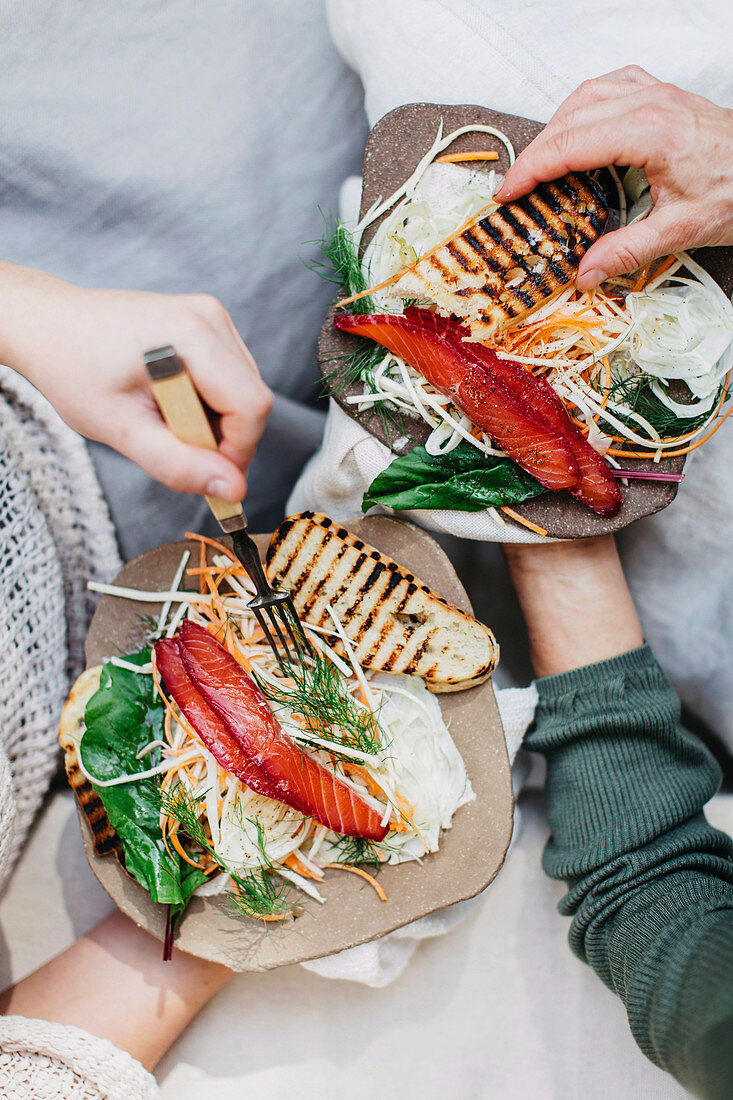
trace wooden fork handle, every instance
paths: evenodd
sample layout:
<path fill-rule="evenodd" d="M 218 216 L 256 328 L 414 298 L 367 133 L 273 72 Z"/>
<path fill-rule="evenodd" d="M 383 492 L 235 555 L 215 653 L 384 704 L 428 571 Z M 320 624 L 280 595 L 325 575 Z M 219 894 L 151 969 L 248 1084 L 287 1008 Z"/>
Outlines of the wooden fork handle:
<path fill-rule="evenodd" d="M 218 449 L 216 440 L 201 400 L 183 363 L 171 346 L 148 351 L 144 356 L 153 394 L 166 423 L 175 436 L 185 443 L 213 450 Z M 214 497 L 206 496 L 207 502 L 217 520 L 226 529 L 234 526 L 247 526 L 241 503 L 233 503 Z"/>

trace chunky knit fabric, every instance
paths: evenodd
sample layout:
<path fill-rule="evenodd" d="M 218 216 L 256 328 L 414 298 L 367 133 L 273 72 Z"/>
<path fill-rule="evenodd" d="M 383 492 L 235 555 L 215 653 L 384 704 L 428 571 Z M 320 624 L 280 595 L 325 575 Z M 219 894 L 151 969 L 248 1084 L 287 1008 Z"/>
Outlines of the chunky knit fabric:
<path fill-rule="evenodd" d="M 124 1100 L 156 1100 L 160 1094 L 155 1080 L 136 1060 L 107 1041 L 89 1034 L 77 1028 L 18 1016 L 0 1018 L 0 1094 L 4 1100 Z"/>
<path fill-rule="evenodd" d="M 2 806 L 3 824 L 14 818 L 14 830 L 3 828 L 4 859 L 0 859 L 0 885 L 13 865 L 58 760 L 57 732 L 59 715 L 71 681 L 83 668 L 83 645 L 92 608 L 85 584 L 89 578 L 111 580 L 120 566 L 113 529 L 84 442 L 63 423 L 47 401 L 29 383 L 6 367 L 0 367 L 0 754 L 4 753 L 11 771 L 14 808 Z M 12 795 L 6 790 L 1 797 L 8 801 Z"/>
<path fill-rule="evenodd" d="M 609 661 L 539 681 L 536 725 L 524 744 L 547 757 L 546 806 L 551 835 L 543 857 L 546 873 L 570 885 L 559 910 L 572 917 L 570 945 L 625 1002 L 632 1031 L 643 1052 L 699 1096 L 727 1099 L 733 1095 L 733 840 L 708 824 L 701 809 L 720 785 L 720 769 L 705 747 L 679 724 L 679 701 L 647 646 Z"/>
<path fill-rule="evenodd" d="M 59 715 L 71 682 L 83 666 L 83 645 L 92 608 L 85 586 L 88 579 L 112 579 L 120 565 L 112 526 L 83 441 L 66 427 L 43 397 L 19 376 L 0 366 L 0 885 L 9 875 L 59 758 L 57 735 Z M 129 1055 L 79 1029 L 16 1017 L 0 1018 L 0 1096 L 9 1100 L 97 1100 L 141 1100 L 158 1095 L 154 1079 Z"/>

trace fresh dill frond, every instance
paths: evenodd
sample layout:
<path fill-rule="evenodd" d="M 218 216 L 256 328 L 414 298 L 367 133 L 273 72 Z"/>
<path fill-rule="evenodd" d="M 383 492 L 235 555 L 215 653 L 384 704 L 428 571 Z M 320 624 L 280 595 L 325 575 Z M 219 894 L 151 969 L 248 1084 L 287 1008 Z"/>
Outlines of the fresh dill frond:
<path fill-rule="evenodd" d="M 622 404 L 645 419 L 659 434 L 663 439 L 673 439 L 679 435 L 694 431 L 705 423 L 710 415 L 709 411 L 695 417 L 685 418 L 680 417 L 661 402 L 650 386 L 655 378 L 643 372 L 631 375 L 623 374 L 618 371 L 612 371 L 611 383 L 606 392 L 613 400 Z M 640 434 L 645 432 L 644 428 L 631 417 L 619 412 L 617 416 L 624 424 Z M 655 441 L 650 436 L 650 445 Z"/>
<path fill-rule="evenodd" d="M 320 277 L 339 286 L 349 296 L 361 293 L 368 288 L 368 279 L 363 270 L 353 236 L 339 219 L 330 220 L 324 215 L 326 234 L 318 243 L 323 259 L 312 262 L 309 266 Z M 383 347 L 363 337 L 352 336 L 349 342 L 352 350 L 329 358 L 328 364 L 336 364 L 324 372 L 321 396 L 343 397 L 354 385 L 361 383 L 368 394 L 377 392 L 373 374 L 386 355 Z M 352 408 L 353 416 L 361 422 L 376 416 L 385 436 L 395 438 L 406 434 L 404 419 L 399 409 L 381 400 L 372 405 L 366 405 L 363 409 Z M 370 295 L 350 304 L 350 312 L 358 315 L 376 312 L 377 307 Z"/>
<path fill-rule="evenodd" d="M 368 288 L 367 278 L 363 270 L 353 236 L 338 218 L 332 220 L 324 215 L 326 231 L 323 239 L 317 243 L 324 259 L 312 262 L 309 266 L 320 277 L 345 289 L 348 296 L 359 294 Z M 352 304 L 352 313 L 374 313 L 375 306 L 372 298 L 368 296 Z"/>
<path fill-rule="evenodd" d="M 161 809 L 164 814 L 177 822 L 182 832 L 196 845 L 209 854 L 220 870 L 231 878 L 235 888 L 226 894 L 230 907 L 239 914 L 252 916 L 275 915 L 288 911 L 290 907 L 286 900 L 288 886 L 273 876 L 271 862 L 266 858 L 263 828 L 259 822 L 253 821 L 257 831 L 258 845 L 264 861 L 262 868 L 254 869 L 245 873 L 234 871 L 216 852 L 210 842 L 200 818 L 200 807 L 204 799 L 192 796 L 180 782 L 160 793 Z"/>
<path fill-rule="evenodd" d="M 385 357 L 385 349 L 367 338 L 351 335 L 350 340 L 354 342 L 354 350 L 328 358 L 327 363 L 337 365 L 323 374 L 321 396 L 344 397 L 352 386 L 361 383 L 368 394 L 378 394 L 374 373 Z M 385 437 L 394 439 L 407 434 L 404 417 L 400 409 L 381 398 L 373 404 L 365 403 L 364 407 L 352 406 L 351 413 L 362 424 L 373 417 L 378 419 Z"/>
<path fill-rule="evenodd" d="M 368 839 L 343 835 L 331 842 L 331 846 L 338 851 L 338 855 L 334 862 L 348 864 L 363 864 L 372 868 L 375 873 L 379 873 L 383 864 L 379 857 L 379 849 Z"/>
<path fill-rule="evenodd" d="M 293 908 L 285 901 L 289 891 L 287 884 L 269 871 L 251 872 L 246 875 L 228 871 L 235 888 L 226 892 L 227 905 L 234 915 L 241 916 L 266 915 L 278 915 Z"/>
<path fill-rule="evenodd" d="M 364 383 L 369 392 L 377 392 L 374 377 L 375 371 L 385 357 L 385 350 L 381 345 L 362 337 L 352 337 L 352 339 L 359 342 L 354 350 L 329 359 L 328 362 L 338 364 L 322 376 L 326 389 L 325 396 L 332 392 L 336 397 L 347 393 L 350 387 L 359 382 Z M 362 415 L 363 411 L 356 410 L 356 415 Z"/>
<path fill-rule="evenodd" d="M 327 657 L 315 650 L 311 664 L 288 665 L 288 676 L 294 681 L 290 687 L 279 687 L 255 677 L 262 692 L 274 703 L 285 706 L 303 718 L 307 731 L 313 735 L 375 756 L 383 747 L 382 735 L 376 715 L 369 710 L 361 707 L 345 688 L 340 673 Z"/>

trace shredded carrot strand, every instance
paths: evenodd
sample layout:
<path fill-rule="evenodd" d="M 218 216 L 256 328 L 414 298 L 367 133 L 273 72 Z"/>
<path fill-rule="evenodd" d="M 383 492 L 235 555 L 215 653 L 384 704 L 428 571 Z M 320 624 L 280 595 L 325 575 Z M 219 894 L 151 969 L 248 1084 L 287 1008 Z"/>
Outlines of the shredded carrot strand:
<path fill-rule="evenodd" d="M 446 154 L 437 158 L 435 163 L 450 163 L 476 161 L 497 161 L 500 155 L 494 151 L 475 151 L 473 152 Z"/>
<path fill-rule="evenodd" d="M 242 907 L 243 911 L 255 919 L 265 922 L 278 922 L 284 920 L 287 914 L 262 914 L 254 912 L 244 905 Z M 238 894 L 241 899 L 243 896 L 237 884 L 233 881 L 232 885 L 233 891 Z"/>
<path fill-rule="evenodd" d="M 314 879 L 321 882 L 324 876 L 316 874 L 313 870 L 305 865 L 298 857 L 295 853 L 291 853 L 284 861 L 285 865 L 297 873 L 306 878 Z"/>
<path fill-rule="evenodd" d="M 199 562 L 202 569 L 206 566 L 207 559 L 206 552 L 206 545 L 202 540 L 199 545 L 200 549 Z M 203 595 L 205 592 L 205 585 L 203 575 L 200 580 L 200 591 Z"/>
<path fill-rule="evenodd" d="M 186 571 L 187 575 L 194 576 L 201 576 L 205 575 L 218 576 L 220 582 L 230 576 L 239 574 L 247 576 L 241 564 L 235 565 L 233 562 L 231 565 L 224 567 L 217 565 L 189 568 Z"/>
<path fill-rule="evenodd" d="M 172 860 L 175 864 L 176 858 L 167 841 L 167 828 L 170 824 L 170 818 L 167 817 L 163 819 L 161 826 L 161 832 L 165 849 Z"/>
<path fill-rule="evenodd" d="M 169 837 L 174 847 L 180 856 L 188 863 L 192 866 L 200 870 L 204 869 L 203 864 L 191 858 L 180 843 L 177 836 L 177 830 L 173 829 L 169 829 Z"/>
<path fill-rule="evenodd" d="M 232 551 L 216 540 L 210 538 L 197 533 L 187 531 L 185 534 L 186 539 L 196 540 L 219 551 L 229 557 L 235 564 L 240 565 L 239 561 Z"/>
<path fill-rule="evenodd" d="M 645 286 L 648 281 L 650 267 L 650 263 L 646 263 L 641 269 L 639 275 L 632 288 L 632 292 L 637 292 Z"/>
<path fill-rule="evenodd" d="M 448 242 L 452 240 L 478 221 L 482 215 L 495 206 L 493 202 L 482 208 L 469 218 L 456 230 L 447 236 L 429 251 L 422 256 L 412 265 L 398 272 L 394 275 L 380 283 L 370 287 L 360 293 L 345 298 L 336 303 L 337 307 L 343 307 L 397 282 L 407 272 L 413 271 L 417 264 L 433 255 Z"/>
<path fill-rule="evenodd" d="M 387 902 L 387 895 L 374 877 L 361 868 L 349 864 L 339 863 L 331 863 L 324 865 L 328 868 L 343 870 L 357 875 L 366 880 L 373 888 L 379 897 L 383 902 Z"/>
<path fill-rule="evenodd" d="M 517 522 L 543 537 L 547 537 L 547 531 L 539 526 L 523 517 L 508 507 L 504 506 L 500 509 L 511 518 Z"/>
<path fill-rule="evenodd" d="M 653 269 L 651 264 L 647 264 L 642 270 L 632 289 L 632 292 L 637 292 L 644 288 L 650 282 L 655 279 L 666 271 L 673 265 L 676 260 L 676 255 L 669 255 L 665 259 L 656 269 Z"/>
<path fill-rule="evenodd" d="M 386 797 L 385 793 L 378 783 L 363 766 L 353 763 L 349 763 L 347 769 L 350 774 L 355 774 L 361 778 L 370 794 L 378 798 L 382 798 Z"/>

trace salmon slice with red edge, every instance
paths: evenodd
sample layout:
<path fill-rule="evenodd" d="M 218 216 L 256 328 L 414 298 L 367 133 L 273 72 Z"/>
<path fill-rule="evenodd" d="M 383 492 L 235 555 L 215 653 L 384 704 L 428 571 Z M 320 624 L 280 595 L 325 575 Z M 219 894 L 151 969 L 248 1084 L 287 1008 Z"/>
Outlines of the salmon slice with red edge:
<path fill-rule="evenodd" d="M 377 812 L 343 782 L 285 734 L 262 693 L 244 669 L 206 629 L 186 619 L 181 625 L 179 637 L 180 651 L 185 671 L 208 705 L 221 720 L 246 757 L 282 792 L 281 799 L 328 828 L 345 835 L 381 841 L 388 831 Z"/>
<path fill-rule="evenodd" d="M 546 488 L 556 491 L 573 488 L 580 480 L 580 470 L 562 432 L 543 418 L 527 401 L 521 399 L 498 373 L 476 358 L 467 354 L 464 349 L 449 333 L 402 315 L 361 315 L 339 314 L 333 319 L 336 329 L 372 339 L 410 364 L 490 437 L 495 444 Z"/>
<path fill-rule="evenodd" d="M 522 364 L 515 360 L 498 355 L 495 350 L 477 342 L 465 343 L 471 334 L 467 328 L 427 310 L 411 307 L 405 310 L 405 317 L 451 339 L 460 344 L 463 353 L 484 363 L 488 370 L 498 373 L 521 399 L 561 432 L 571 451 L 580 471 L 580 481 L 568 491 L 599 515 L 614 516 L 618 511 L 623 501 L 618 485 L 606 461 L 588 442 L 571 420 L 559 396 L 546 379 L 537 377 Z"/>
<path fill-rule="evenodd" d="M 224 769 L 234 775 L 253 791 L 272 799 L 284 802 L 283 793 L 242 750 L 221 720 L 211 709 L 186 672 L 180 652 L 179 642 L 176 638 L 165 639 L 155 642 L 156 664 L 162 680 L 181 711 L 206 747 Z"/>

